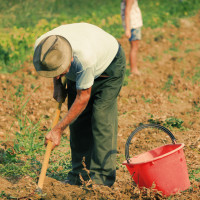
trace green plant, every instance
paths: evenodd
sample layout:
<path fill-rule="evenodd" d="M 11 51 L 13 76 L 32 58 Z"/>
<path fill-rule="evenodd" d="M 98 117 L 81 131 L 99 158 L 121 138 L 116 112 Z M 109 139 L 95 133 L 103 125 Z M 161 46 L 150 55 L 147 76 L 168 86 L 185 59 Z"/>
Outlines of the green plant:
<path fill-rule="evenodd" d="M 196 83 L 200 85 L 200 66 L 199 66 L 195 68 L 195 73 L 192 77 L 192 80 L 193 84 L 197 84 Z"/>
<path fill-rule="evenodd" d="M 159 59 L 158 58 L 157 56 L 146 56 L 144 59 L 144 61 L 150 61 L 151 63 Z"/>
<path fill-rule="evenodd" d="M 2 199 L 17 199 L 13 197 L 9 194 L 5 194 L 7 193 L 5 191 L 1 191 L 0 196 Z"/>
<path fill-rule="evenodd" d="M 174 84 L 173 79 L 173 75 L 168 75 L 168 79 L 163 88 L 163 90 L 170 91 L 172 85 L 173 87 Z"/>
<path fill-rule="evenodd" d="M 161 26 L 165 23 L 172 24 L 177 27 L 179 27 L 180 26 L 178 18 L 181 18 L 190 16 L 195 14 L 199 10 L 200 6 L 200 2 L 197 0 L 182 0 L 184 1 L 177 0 L 173 0 L 172 4 L 170 0 L 163 1 L 165 0 L 158 0 L 154 1 L 142 0 L 144 1 L 139 1 L 140 9 L 141 7 L 143 17 L 144 25 L 145 27 L 149 27 L 153 28 Z"/>
<path fill-rule="evenodd" d="M 178 102 L 178 98 L 176 96 L 168 95 L 168 101 L 172 103 L 177 103 Z"/>
<path fill-rule="evenodd" d="M 184 129 L 184 127 L 182 125 L 184 121 L 178 118 L 174 117 L 170 117 L 165 119 L 164 121 L 160 119 L 155 119 L 153 115 L 149 113 L 148 115 L 150 115 L 150 118 L 148 120 L 149 123 L 158 124 L 162 125 L 169 128 L 175 128 Z"/>
<path fill-rule="evenodd" d="M 24 85 L 20 84 L 19 84 L 17 88 L 16 86 L 16 89 L 15 96 L 20 97 L 21 97 L 25 94 L 23 93 L 24 91 Z"/>
<path fill-rule="evenodd" d="M 184 121 L 178 118 L 174 117 L 169 117 L 171 118 L 167 118 L 164 122 L 163 125 L 167 127 L 178 128 L 183 128 L 182 124 L 183 124 Z"/>
<path fill-rule="evenodd" d="M 150 119 L 148 119 L 148 122 L 154 124 L 163 124 L 161 123 L 163 122 L 158 119 L 154 119 L 154 115 L 149 113 L 147 114 L 150 115 Z"/>
<path fill-rule="evenodd" d="M 200 174 L 200 168 L 196 169 L 194 169 L 190 171 L 189 172 L 189 178 L 190 180 L 194 180 L 198 182 L 200 182 L 200 177 L 196 177 Z"/>
<path fill-rule="evenodd" d="M 186 48 L 185 53 L 188 53 L 196 50 L 193 49 L 187 49 Z"/>
<path fill-rule="evenodd" d="M 142 95 L 142 98 L 145 103 L 152 103 L 152 99 L 146 98 Z"/>
<path fill-rule="evenodd" d="M 154 38 L 154 41 L 158 42 L 163 40 L 164 38 L 164 36 L 162 32 L 158 32 L 158 34 L 157 32 Z"/>
<path fill-rule="evenodd" d="M 200 111 L 200 101 L 196 100 L 198 101 L 193 101 L 193 109 L 198 112 Z"/>
<path fill-rule="evenodd" d="M 170 46 L 169 50 L 172 51 L 178 52 L 180 48 L 181 42 L 182 41 L 178 38 L 176 37 L 178 36 L 173 35 L 169 40 L 171 43 L 171 48 Z"/>
<path fill-rule="evenodd" d="M 46 0 L 42 1 L 37 0 L 33 1 L 10 1 L 6 3 L 2 0 L 0 0 L 1 6 L 0 10 L 2 15 L 0 16 L 1 22 L 0 27 L 1 31 L 0 36 L 0 67 L 1 65 L 0 71 L 6 73 L 12 73 L 20 69 L 25 61 L 29 58 L 33 51 L 35 39 L 45 32 L 62 24 L 81 22 L 86 22 L 94 24 L 102 28 L 113 35 L 117 38 L 120 38 L 123 33 L 124 35 L 120 13 L 120 0 L 114 0 L 108 1 L 104 0 L 98 1 L 92 0 L 80 1 L 82 0 L 72 1 L 57 0 L 51 1 Z M 144 0 L 139 2 L 143 17 L 144 27 L 149 27 L 154 28 L 163 26 L 164 23 L 173 24 L 177 27 L 179 27 L 179 18 L 190 16 L 195 14 L 200 8 L 200 2 L 197 0 L 183 0 L 185 1 L 174 0 L 173 3 L 168 3 L 172 0 L 165 0 L 167 1 L 160 0 L 154 1 Z M 177 42 L 177 38 L 172 38 L 172 45 L 170 50 L 177 51 L 181 41 Z M 160 33 L 153 39 L 156 41 L 160 41 L 163 37 L 162 33 Z M 152 62 L 157 58 L 153 57 L 148 59 Z M 38 3 L 41 6 L 38 8 Z"/>
<path fill-rule="evenodd" d="M 44 153 L 43 144 L 43 137 L 41 137 L 41 133 L 39 130 L 40 120 L 38 123 L 34 124 L 30 121 L 26 115 L 23 119 L 22 116 L 18 116 L 17 118 L 19 126 L 19 132 L 16 132 L 16 139 L 14 140 L 14 144 L 12 148 L 5 149 L 7 150 L 1 153 L 2 165 L 1 163 L 0 171 L 3 176 L 10 177 L 17 179 L 24 175 L 28 174 L 32 177 L 36 178 L 37 171 L 40 166 L 36 159 L 39 154 L 40 156 L 43 151 Z"/>
<path fill-rule="evenodd" d="M 1 151 L 0 157 L 1 161 L 0 171 L 3 176 L 10 177 L 17 179 L 26 174 L 28 174 L 32 177 L 36 177 L 38 169 L 39 169 L 40 165 L 36 158 L 39 155 L 44 152 L 43 145 L 43 134 L 40 130 L 40 119 L 37 123 L 33 123 L 24 112 L 26 106 L 30 99 L 32 93 L 34 93 L 39 87 L 32 89 L 29 95 L 25 97 L 24 92 L 24 85 L 19 84 L 15 89 L 10 95 L 11 98 L 9 103 L 11 104 L 14 109 L 14 116 L 18 123 L 19 130 L 15 134 L 16 137 L 13 143 L 12 147 L 8 148 L 7 147 L 5 151 Z M 7 100 L 2 99 L 5 101 Z"/>

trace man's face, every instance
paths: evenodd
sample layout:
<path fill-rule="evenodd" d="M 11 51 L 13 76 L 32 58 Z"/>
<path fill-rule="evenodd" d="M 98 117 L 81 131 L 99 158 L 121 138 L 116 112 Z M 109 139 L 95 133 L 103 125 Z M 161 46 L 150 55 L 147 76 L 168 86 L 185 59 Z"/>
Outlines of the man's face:
<path fill-rule="evenodd" d="M 62 77 L 67 73 L 68 73 L 69 70 L 71 66 L 71 62 L 70 64 L 65 71 L 61 74 L 55 77 L 57 80 Z M 73 62 L 73 58 L 72 56 L 72 60 Z"/>
<path fill-rule="evenodd" d="M 57 80 L 62 77 L 67 73 L 68 73 L 69 69 L 69 68 L 68 66 L 67 70 L 66 70 L 61 74 L 60 75 L 55 77 Z"/>

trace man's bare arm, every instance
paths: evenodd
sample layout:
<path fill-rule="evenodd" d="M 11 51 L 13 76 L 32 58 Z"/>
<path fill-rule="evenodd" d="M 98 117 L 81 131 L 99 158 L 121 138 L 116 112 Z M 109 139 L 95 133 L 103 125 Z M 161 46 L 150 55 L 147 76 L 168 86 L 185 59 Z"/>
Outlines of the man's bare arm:
<path fill-rule="evenodd" d="M 91 86 L 90 88 L 83 90 L 77 90 L 77 95 L 75 100 L 68 112 L 60 122 L 46 135 L 45 139 L 45 143 L 47 144 L 49 140 L 53 142 L 53 147 L 51 148 L 54 148 L 60 144 L 62 133 L 68 125 L 69 125 L 74 121 L 76 120 L 79 115 L 83 112 L 87 105 L 89 101 L 91 94 Z"/>
<path fill-rule="evenodd" d="M 77 117 L 81 114 L 86 107 L 89 101 L 91 93 L 91 86 L 90 88 L 83 90 L 77 90 L 77 95 L 75 100 L 70 109 L 63 119 L 58 123 L 57 127 L 64 131 L 65 128 L 74 121 L 75 121 Z"/>

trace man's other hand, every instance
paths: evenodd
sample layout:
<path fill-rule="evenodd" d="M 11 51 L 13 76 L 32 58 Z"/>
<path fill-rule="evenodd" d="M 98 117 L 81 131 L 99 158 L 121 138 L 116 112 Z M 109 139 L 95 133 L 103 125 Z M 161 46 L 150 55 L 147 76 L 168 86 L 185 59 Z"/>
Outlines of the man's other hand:
<path fill-rule="evenodd" d="M 58 79 L 54 78 L 53 80 L 54 86 L 54 90 L 53 97 L 57 102 L 62 103 L 64 102 L 67 96 L 67 90 L 63 85 L 61 81 L 61 78 Z"/>

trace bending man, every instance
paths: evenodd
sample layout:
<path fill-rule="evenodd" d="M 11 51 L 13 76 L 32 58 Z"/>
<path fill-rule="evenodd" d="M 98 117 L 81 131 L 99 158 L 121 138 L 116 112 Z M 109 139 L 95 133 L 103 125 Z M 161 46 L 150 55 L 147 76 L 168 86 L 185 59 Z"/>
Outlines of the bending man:
<path fill-rule="evenodd" d="M 125 72 L 125 55 L 122 48 L 114 37 L 96 26 L 88 23 L 73 23 L 75 24 L 63 25 L 58 27 L 46 33 L 37 39 L 35 45 L 35 49 L 33 61 L 36 70 L 41 76 L 53 78 L 54 84 L 54 98 L 58 101 L 63 100 L 66 96 L 66 91 L 61 82 L 61 77 L 66 75 L 67 81 L 68 105 L 68 111 L 62 120 L 47 134 L 45 139 L 47 144 L 49 140 L 53 142 L 53 148 L 59 145 L 63 131 L 68 125 L 70 128 L 70 141 L 72 161 L 72 170 L 69 172 L 67 182 L 71 184 L 81 185 L 80 174 L 86 180 L 88 180 L 88 174 L 85 169 L 82 162 L 84 157 L 86 167 L 90 173 L 89 175 L 95 183 L 110 186 L 115 182 L 116 174 L 117 133 L 118 122 L 117 121 L 117 97 L 122 86 Z"/>

